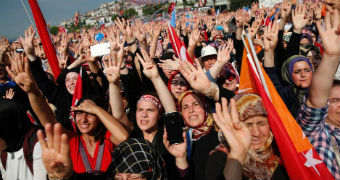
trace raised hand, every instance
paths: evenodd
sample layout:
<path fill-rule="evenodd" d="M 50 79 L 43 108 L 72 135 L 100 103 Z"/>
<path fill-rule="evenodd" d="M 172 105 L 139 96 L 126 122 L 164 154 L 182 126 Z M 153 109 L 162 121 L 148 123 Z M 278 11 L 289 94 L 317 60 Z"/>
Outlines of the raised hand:
<path fill-rule="evenodd" d="M 231 98 L 230 105 L 230 109 L 229 111 L 227 99 L 222 98 L 222 107 L 220 103 L 216 103 L 216 113 L 213 113 L 213 118 L 216 124 L 221 130 L 224 136 L 230 147 L 230 152 L 228 157 L 236 159 L 242 164 L 244 163 L 246 155 L 249 149 L 251 142 L 251 136 L 250 131 L 243 122 L 240 122 L 235 100 Z"/>
<path fill-rule="evenodd" d="M 280 12 L 281 10 L 281 18 L 282 20 L 287 21 L 289 18 L 291 11 L 291 2 L 286 0 L 283 2 L 282 1 Z"/>
<path fill-rule="evenodd" d="M 110 83 L 115 83 L 115 84 L 119 83 L 120 75 L 120 68 L 123 60 L 117 58 L 117 53 L 114 52 L 109 55 L 108 56 L 108 60 L 107 62 L 103 61 L 105 72 L 106 75 L 109 82 Z"/>
<path fill-rule="evenodd" d="M 277 44 L 278 40 L 279 25 L 278 22 L 274 22 L 274 24 L 271 23 L 265 28 L 264 33 L 264 41 L 263 39 L 264 47 L 265 51 L 274 51 L 275 48 Z"/>
<path fill-rule="evenodd" d="M 7 66 L 6 65 L 6 69 L 9 74 L 20 88 L 27 93 L 29 93 L 39 91 L 39 90 L 33 77 L 30 71 L 29 64 L 27 57 L 25 57 L 24 59 L 23 54 L 22 54 L 15 57 L 14 58 L 10 57 L 11 67 L 12 65 L 11 69 Z"/>
<path fill-rule="evenodd" d="M 60 69 L 65 69 L 67 66 L 68 55 L 67 57 L 64 53 L 62 54 L 61 54 L 57 56 L 59 64 Z"/>
<path fill-rule="evenodd" d="M 34 43 L 33 44 L 34 37 L 36 32 L 32 26 L 28 26 L 30 27 L 26 30 L 25 31 L 25 37 L 24 39 L 21 35 L 19 39 L 21 44 L 23 45 L 24 49 L 24 50 L 30 61 L 34 61 L 35 60 L 35 56 Z"/>
<path fill-rule="evenodd" d="M 10 89 L 6 90 L 6 92 L 5 96 L 2 97 L 5 99 L 13 99 L 13 98 L 15 94 L 15 93 L 11 87 Z"/>
<path fill-rule="evenodd" d="M 187 151 L 186 153 L 187 146 L 187 141 L 186 134 L 187 133 L 183 132 L 183 138 L 184 142 L 179 144 L 174 144 L 170 145 L 170 141 L 169 143 L 167 136 L 167 132 L 165 128 L 164 127 L 163 142 L 163 143 L 165 147 L 171 155 L 172 155 L 176 158 L 186 158 Z"/>
<path fill-rule="evenodd" d="M 71 107 L 72 109 L 70 110 L 75 111 L 80 111 L 92 114 L 97 114 L 99 112 L 98 109 L 99 107 L 100 109 L 100 107 L 96 105 L 93 101 L 89 100 L 85 100 L 77 106 L 75 107 Z"/>
<path fill-rule="evenodd" d="M 151 80 L 155 79 L 160 77 L 158 72 L 157 67 L 153 60 L 152 60 L 144 49 L 141 49 L 142 55 L 138 54 L 137 55 L 139 62 L 142 64 L 143 68 L 143 73 Z"/>
<path fill-rule="evenodd" d="M 321 20 L 322 16 L 322 8 L 323 4 L 324 3 L 320 2 L 317 4 L 316 5 L 313 10 L 315 20 L 314 18 L 315 21 Z"/>
<path fill-rule="evenodd" d="M 316 21 L 317 28 L 321 37 L 324 50 L 324 53 L 328 55 L 335 56 L 340 56 L 340 24 L 339 11 L 336 9 L 334 9 L 333 17 L 331 19 L 331 14 L 328 10 L 326 13 L 325 20 L 324 18 L 324 23 L 325 29 L 323 29 L 320 21 Z"/>
<path fill-rule="evenodd" d="M 261 26 L 262 18 L 263 17 L 258 17 L 258 19 L 257 17 L 253 23 L 252 23 L 251 27 L 248 28 L 249 34 L 252 40 L 254 39 L 258 31 L 260 26 Z"/>
<path fill-rule="evenodd" d="M 142 42 L 146 40 L 146 36 L 145 32 L 143 28 L 142 22 L 140 20 L 136 20 L 134 28 L 134 32 L 133 33 L 135 37 L 136 37 L 139 42 Z"/>
<path fill-rule="evenodd" d="M 189 83 L 192 88 L 204 94 L 208 93 L 207 91 L 211 85 L 211 84 L 208 78 L 202 68 L 198 59 L 195 59 L 195 64 L 196 62 L 197 67 L 186 61 L 183 61 L 180 63 L 179 70 L 181 73 Z"/>
<path fill-rule="evenodd" d="M 306 15 L 306 6 L 305 8 L 302 4 L 298 4 L 295 9 L 292 13 L 292 19 L 294 27 L 294 32 L 300 34 L 302 33 L 302 29 L 307 25 L 308 21 L 308 19 Z"/>
<path fill-rule="evenodd" d="M 124 35 L 126 37 L 132 37 L 132 33 L 131 28 L 129 22 L 130 21 L 127 21 L 124 19 L 123 18 L 121 22 L 120 18 L 118 18 L 114 21 L 115 23 L 119 29 Z"/>
<path fill-rule="evenodd" d="M 160 60 L 161 63 L 156 64 L 163 69 L 168 70 L 179 70 L 179 65 L 181 60 L 174 55 L 173 58 L 175 60 L 170 59 L 162 60 Z"/>
<path fill-rule="evenodd" d="M 226 44 L 219 46 L 217 58 L 217 62 L 224 65 L 230 60 L 230 54 L 234 47 L 233 46 L 233 40 L 230 38 L 229 37 L 227 44 Z"/>
<path fill-rule="evenodd" d="M 2 54 L 7 50 L 10 45 L 8 41 L 5 37 L 1 37 L 1 38 L 0 42 L 1 40 L 0 45 L 0 53 L 2 53 Z"/>
<path fill-rule="evenodd" d="M 68 137 L 66 134 L 62 134 L 62 129 L 61 124 L 58 123 L 54 124 L 54 128 L 49 122 L 45 127 L 46 136 L 47 140 L 46 141 L 42 131 L 40 129 L 37 134 L 39 141 L 41 145 L 42 153 L 42 160 L 50 178 L 59 178 L 61 179 L 72 176 L 73 168 L 72 163 L 70 155 L 70 148 L 68 142 Z"/>

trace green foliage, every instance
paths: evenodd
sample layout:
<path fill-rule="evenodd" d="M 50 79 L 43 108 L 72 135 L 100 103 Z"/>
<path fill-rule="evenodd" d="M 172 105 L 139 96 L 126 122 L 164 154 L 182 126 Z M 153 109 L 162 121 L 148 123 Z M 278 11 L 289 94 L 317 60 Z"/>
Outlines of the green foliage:
<path fill-rule="evenodd" d="M 117 19 L 118 16 L 119 18 L 119 15 L 115 14 L 111 17 L 112 21 L 113 21 Z"/>
<path fill-rule="evenodd" d="M 236 9 L 242 8 L 248 6 L 252 6 L 250 5 L 254 2 L 258 2 L 258 0 L 241 0 L 243 1 L 237 0 L 230 0 L 230 10 L 233 11 L 238 10 Z"/>
<path fill-rule="evenodd" d="M 193 7 L 195 3 L 196 2 L 194 2 L 191 0 L 183 0 L 183 5 L 186 6 L 192 6 Z"/>
<path fill-rule="evenodd" d="M 51 34 L 56 35 L 58 33 L 59 29 L 57 26 L 51 26 L 49 31 Z"/>
<path fill-rule="evenodd" d="M 164 8 L 164 4 L 159 4 L 157 5 L 146 6 L 142 9 L 143 15 L 144 16 L 148 16 L 153 14 L 160 9 L 162 8 L 164 9 L 159 12 L 159 13 L 168 11 L 167 10 L 167 8 Z"/>
<path fill-rule="evenodd" d="M 138 15 L 138 13 L 134 8 L 130 8 L 126 10 L 125 10 L 122 16 L 123 17 L 126 19 L 131 19 L 133 17 Z"/>

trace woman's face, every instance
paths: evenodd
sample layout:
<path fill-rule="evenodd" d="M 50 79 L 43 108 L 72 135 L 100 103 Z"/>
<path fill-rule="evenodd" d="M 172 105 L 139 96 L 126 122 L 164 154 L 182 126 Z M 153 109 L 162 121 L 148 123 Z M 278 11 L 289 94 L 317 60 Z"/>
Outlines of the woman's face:
<path fill-rule="evenodd" d="M 93 135 L 97 127 L 100 122 L 100 121 L 96 115 L 90 113 L 82 112 L 84 111 L 79 111 L 75 113 L 76 117 L 76 123 L 79 130 L 82 134 L 86 134 Z"/>
<path fill-rule="evenodd" d="M 158 127 L 158 121 L 160 117 L 159 111 L 153 103 L 149 101 L 142 101 L 137 104 L 136 118 L 138 127 L 144 132 L 151 132 L 157 129 Z"/>
<path fill-rule="evenodd" d="M 148 179 L 142 176 L 144 175 L 140 174 L 124 173 L 123 173 L 116 173 L 114 179 L 117 180 L 146 180 Z"/>
<path fill-rule="evenodd" d="M 299 61 L 294 64 L 292 74 L 291 76 L 293 81 L 296 86 L 302 88 L 306 88 L 310 86 L 312 78 L 312 72 L 307 62 L 303 61 Z"/>
<path fill-rule="evenodd" d="M 175 96 L 175 99 L 178 99 L 182 93 L 184 93 L 187 89 L 188 84 L 187 83 L 180 75 L 181 74 L 178 74 L 172 79 L 171 84 L 171 92 L 174 98 Z"/>
<path fill-rule="evenodd" d="M 74 92 L 78 76 L 78 73 L 74 72 L 70 72 L 68 73 L 67 74 L 65 80 L 65 85 L 68 92 L 72 95 L 74 94 Z"/>
<path fill-rule="evenodd" d="M 265 144 L 270 136 L 270 128 L 267 117 L 261 116 L 257 116 L 249 118 L 244 122 L 249 129 L 251 133 L 251 145 L 250 145 L 253 150 L 260 150 Z"/>
<path fill-rule="evenodd" d="M 205 112 L 203 103 L 201 102 L 197 96 L 193 95 L 187 95 L 182 101 L 181 105 L 182 113 L 183 118 L 187 125 L 191 127 L 195 127 L 199 126 L 204 123 L 205 117 Z"/>
<path fill-rule="evenodd" d="M 170 70 L 162 68 L 163 71 L 165 75 L 168 79 L 170 78 L 173 72 L 173 70 Z"/>
<path fill-rule="evenodd" d="M 228 77 L 222 85 L 222 87 L 231 91 L 234 91 L 237 87 L 237 79 L 235 78 L 229 78 L 228 80 Z"/>

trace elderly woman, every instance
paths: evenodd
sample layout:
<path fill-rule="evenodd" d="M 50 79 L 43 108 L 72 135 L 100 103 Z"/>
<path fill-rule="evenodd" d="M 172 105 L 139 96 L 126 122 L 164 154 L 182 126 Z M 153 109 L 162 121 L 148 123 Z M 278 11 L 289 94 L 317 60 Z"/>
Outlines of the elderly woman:
<path fill-rule="evenodd" d="M 276 151 L 276 147 L 273 135 L 271 131 L 267 117 L 267 113 L 262 100 L 258 95 L 250 93 L 242 93 L 235 96 L 236 106 L 239 116 L 239 121 L 243 123 L 249 130 L 251 137 L 250 147 L 244 159 L 243 166 L 243 177 L 250 179 L 289 179 L 289 178 L 285 170 L 280 164 L 280 158 Z M 230 153 L 229 146 L 223 136 L 220 136 L 221 144 L 210 153 L 211 154 L 208 160 L 206 171 L 207 179 L 224 179 L 223 176 L 227 176 L 227 174 L 223 172 L 225 163 Z"/>
<path fill-rule="evenodd" d="M 216 146 L 218 145 L 218 139 L 217 132 L 214 127 L 214 124 L 212 116 L 210 113 L 208 105 L 206 104 L 204 96 L 195 91 L 187 91 L 181 95 L 178 102 L 179 110 L 181 113 L 184 120 L 185 126 L 189 128 L 188 135 L 188 156 L 194 165 L 192 169 L 192 173 L 193 179 L 197 179 L 201 178 L 205 179 L 204 171 L 202 171 L 206 166 L 206 160 L 207 162 L 209 152 Z"/>

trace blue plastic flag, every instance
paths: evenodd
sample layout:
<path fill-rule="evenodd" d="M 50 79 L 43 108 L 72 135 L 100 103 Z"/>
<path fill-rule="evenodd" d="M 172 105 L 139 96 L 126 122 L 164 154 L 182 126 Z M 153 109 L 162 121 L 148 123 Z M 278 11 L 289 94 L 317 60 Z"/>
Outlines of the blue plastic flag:
<path fill-rule="evenodd" d="M 103 33 L 97 33 L 95 36 L 96 41 L 100 42 L 101 41 L 105 38 L 104 37 Z"/>
<path fill-rule="evenodd" d="M 176 26 L 176 12 L 175 8 L 172 12 L 172 16 L 170 21 L 170 25 L 175 28 Z"/>

